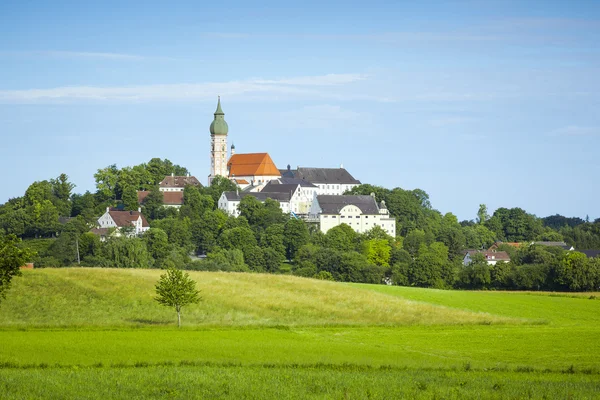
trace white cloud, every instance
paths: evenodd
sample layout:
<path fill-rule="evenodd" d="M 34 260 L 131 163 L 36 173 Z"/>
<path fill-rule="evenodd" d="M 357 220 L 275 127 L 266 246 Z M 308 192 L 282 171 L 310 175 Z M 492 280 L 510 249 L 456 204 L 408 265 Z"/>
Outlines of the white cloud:
<path fill-rule="evenodd" d="M 37 56 L 59 58 L 102 59 L 113 60 L 130 60 L 130 61 L 147 59 L 144 56 L 132 54 L 107 52 L 93 52 L 71 51 L 64 51 L 53 50 L 49 51 L 24 51 L 10 52 L 4 51 L 0 52 L 0 55 L 17 56 Z"/>
<path fill-rule="evenodd" d="M 580 136 L 596 136 L 600 135 L 600 128 L 596 127 L 579 126 L 575 125 L 571 125 L 552 131 L 551 134 L 553 136 L 567 136 L 571 137 Z"/>
<path fill-rule="evenodd" d="M 346 93 L 334 92 L 331 86 L 335 86 L 340 89 L 355 82 L 366 79 L 366 75 L 358 74 L 329 74 L 317 76 L 308 76 L 274 79 L 252 79 L 239 81 L 148 85 L 116 87 L 78 86 L 69 86 L 44 89 L 0 90 L 0 103 L 54 102 L 91 101 L 171 101 L 213 99 L 216 94 L 226 96 L 230 98 L 269 95 L 300 97 L 342 99 L 365 99 L 378 100 L 364 95 L 350 95 Z"/>

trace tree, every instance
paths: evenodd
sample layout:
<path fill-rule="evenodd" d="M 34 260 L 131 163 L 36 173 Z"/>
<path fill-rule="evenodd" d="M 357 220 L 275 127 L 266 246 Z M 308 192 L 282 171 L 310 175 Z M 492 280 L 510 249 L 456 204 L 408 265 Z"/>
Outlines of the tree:
<path fill-rule="evenodd" d="M 163 194 L 160 190 L 158 185 L 156 185 L 151 188 L 150 192 L 144 201 L 143 210 L 144 215 L 151 220 L 160 218 L 160 212 L 163 208 L 164 202 L 163 198 Z"/>
<path fill-rule="evenodd" d="M 487 206 L 484 204 L 480 204 L 479 209 L 477 213 L 477 222 L 478 224 L 482 224 L 488 220 L 489 219 L 489 215 L 487 210 Z"/>
<path fill-rule="evenodd" d="M 154 259 L 157 266 L 162 266 L 165 259 L 168 257 L 171 247 L 169 244 L 168 236 L 166 232 L 159 228 L 151 228 L 143 234 L 143 239 L 146 244 L 147 250 L 150 256 Z"/>
<path fill-rule="evenodd" d="M 310 239 L 309 232 L 305 222 L 299 219 L 291 218 L 285 223 L 284 230 L 284 243 L 286 250 L 286 257 L 290 260 L 294 259 L 299 249 L 306 244 L 308 244 Z"/>
<path fill-rule="evenodd" d="M 178 327 L 181 327 L 181 308 L 189 304 L 198 304 L 201 300 L 200 293 L 196 288 L 196 282 L 190 278 L 188 273 L 184 273 L 176 268 L 170 267 L 165 274 L 161 275 L 159 280 L 155 286 L 157 295 L 155 299 L 158 303 L 168 307 L 174 307 L 177 313 Z"/>
<path fill-rule="evenodd" d="M 137 192 L 134 186 L 126 186 L 123 190 L 121 197 L 125 210 L 131 210 L 135 211 L 139 208 Z"/>
<path fill-rule="evenodd" d="M 102 194 L 106 198 L 116 199 L 115 190 L 118 179 L 119 171 L 117 168 L 116 163 L 105 168 L 97 170 L 97 171 L 94 175 L 98 192 Z"/>
<path fill-rule="evenodd" d="M 32 255 L 29 250 L 18 247 L 20 240 L 14 235 L 10 235 L 4 236 L 0 235 L 0 300 L 4 299 L 7 291 L 10 287 L 12 278 L 21 274 L 19 267 L 23 265 L 29 260 Z"/>
<path fill-rule="evenodd" d="M 212 210 L 214 207 L 214 202 L 211 196 L 207 195 L 202 195 L 197 187 L 191 186 L 184 187 L 183 200 L 183 205 L 180 210 L 180 217 L 188 217 L 192 220 L 200 218 L 204 213 L 206 211 Z"/>

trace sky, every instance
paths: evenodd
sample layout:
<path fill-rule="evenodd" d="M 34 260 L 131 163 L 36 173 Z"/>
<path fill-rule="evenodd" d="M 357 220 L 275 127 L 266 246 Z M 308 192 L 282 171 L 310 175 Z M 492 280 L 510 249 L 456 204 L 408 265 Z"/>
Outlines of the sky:
<path fill-rule="evenodd" d="M 519 207 L 540 217 L 556 214 L 600 218 L 600 1 L 479 1 L 269 1 L 100 1 L 0 1 L 0 169 L 3 173 L 0 202 L 22 195 L 31 183 L 67 173 L 79 193 L 95 190 L 94 172 L 109 165 L 133 166 L 159 156 L 186 167 L 206 185 L 209 170 L 210 125 L 219 95 L 237 153 L 268 152 L 278 167 L 344 167 L 364 184 L 426 190 L 435 209 L 456 214 L 460 220 L 475 218 L 480 203 L 489 209 Z"/>

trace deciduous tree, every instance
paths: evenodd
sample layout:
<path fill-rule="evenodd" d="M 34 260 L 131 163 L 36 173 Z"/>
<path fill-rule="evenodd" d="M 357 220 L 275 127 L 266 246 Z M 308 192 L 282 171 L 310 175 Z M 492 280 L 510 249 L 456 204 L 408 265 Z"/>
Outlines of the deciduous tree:
<path fill-rule="evenodd" d="M 174 307 L 177 313 L 178 328 L 181 326 L 181 309 L 186 305 L 199 303 L 201 300 L 200 293 L 196 288 L 196 282 L 189 277 L 189 274 L 175 268 L 168 268 L 165 274 L 161 275 L 159 280 L 155 286 L 157 296 L 154 298 L 158 303 L 168 307 Z"/>

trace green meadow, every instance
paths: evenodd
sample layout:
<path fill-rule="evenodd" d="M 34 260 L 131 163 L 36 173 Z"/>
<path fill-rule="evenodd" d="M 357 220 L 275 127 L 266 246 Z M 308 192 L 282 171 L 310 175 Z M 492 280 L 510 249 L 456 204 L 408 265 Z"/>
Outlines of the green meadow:
<path fill-rule="evenodd" d="M 578 294 L 452 291 L 330 282 L 281 275 L 190 272 L 202 293 L 203 302 L 183 309 L 183 329 L 177 329 L 175 312 L 154 302 L 154 284 L 162 271 L 71 268 L 24 271 L 0 306 L 0 398 L 423 398 L 600 398 L 600 296 L 596 293 Z"/>

